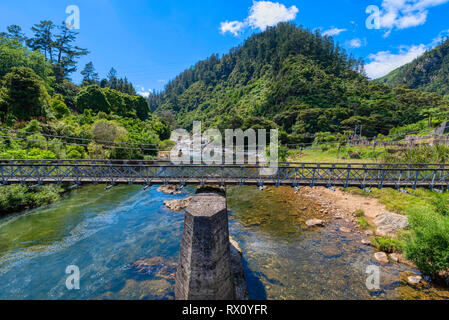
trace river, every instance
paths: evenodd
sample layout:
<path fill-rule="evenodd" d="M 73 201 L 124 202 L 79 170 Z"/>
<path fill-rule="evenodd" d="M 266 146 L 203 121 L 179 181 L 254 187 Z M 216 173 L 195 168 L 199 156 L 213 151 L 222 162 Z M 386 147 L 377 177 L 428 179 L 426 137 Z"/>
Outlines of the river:
<path fill-rule="evenodd" d="M 180 199 L 194 194 L 194 187 L 188 187 L 183 190 L 183 194 L 174 196 L 160 193 L 155 186 L 145 191 L 140 186 L 118 186 L 106 191 L 104 186 L 89 186 L 73 191 L 61 200 L 49 206 L 0 218 L 0 299 L 173 299 L 175 265 L 178 259 L 184 212 L 172 213 L 163 205 L 164 200 Z M 239 243 L 243 252 L 245 272 L 251 299 L 399 299 L 405 297 L 400 293 L 399 272 L 414 270 L 399 264 L 380 266 L 381 286 L 379 290 L 369 291 L 366 286 L 366 268 L 371 265 L 377 265 L 372 258 L 373 248 L 361 244 L 359 234 L 342 234 L 338 230 L 345 222 L 331 219 L 325 228 L 318 230 L 306 230 L 304 221 L 319 214 L 315 204 L 294 195 L 293 188 L 272 188 L 263 191 L 250 187 L 234 187 L 227 190 L 230 221 L 230 233 Z M 66 286 L 66 267 L 76 265 L 80 271 L 80 290 L 68 290 Z M 144 269 L 135 265 L 138 260 L 146 262 Z"/>

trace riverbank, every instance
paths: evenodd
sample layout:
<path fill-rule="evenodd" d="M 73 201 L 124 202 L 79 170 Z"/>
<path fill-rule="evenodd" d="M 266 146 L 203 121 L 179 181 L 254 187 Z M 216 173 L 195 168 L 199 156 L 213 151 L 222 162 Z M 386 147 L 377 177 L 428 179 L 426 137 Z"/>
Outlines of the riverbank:
<path fill-rule="evenodd" d="M 63 194 L 69 191 L 67 186 L 53 185 L 45 185 L 34 188 L 24 185 L 9 185 L 0 187 L 0 216 L 23 212 L 25 210 L 41 207 L 55 202 L 59 200 Z"/>
<path fill-rule="evenodd" d="M 406 293 L 406 298 L 420 297 L 420 299 L 449 299 L 449 292 L 447 278 L 447 271 L 429 276 L 428 270 L 418 258 L 424 258 L 421 256 L 417 257 L 414 252 L 417 240 L 416 232 L 421 222 L 417 222 L 413 214 L 408 215 L 411 209 L 427 212 L 432 204 L 432 197 L 437 197 L 444 204 L 444 197 L 448 195 L 436 196 L 434 191 L 418 190 L 409 194 L 395 190 L 388 189 L 371 191 L 371 193 L 357 189 L 344 190 L 340 188 L 332 189 L 319 187 L 317 188 L 302 188 L 297 194 L 313 200 L 321 206 L 323 211 L 337 219 L 341 219 L 351 224 L 352 228 L 344 228 L 339 232 L 349 232 L 362 235 L 361 243 L 373 247 L 378 251 L 374 257 L 380 264 L 403 264 L 423 272 L 425 274 L 401 273 L 400 281 L 405 285 L 400 290 Z M 430 262 L 433 258 L 431 248 L 424 248 L 428 250 L 422 253 Z M 415 199 L 420 194 L 422 200 Z M 407 221 L 412 220 L 411 226 Z M 412 196 L 414 199 L 407 199 Z"/>

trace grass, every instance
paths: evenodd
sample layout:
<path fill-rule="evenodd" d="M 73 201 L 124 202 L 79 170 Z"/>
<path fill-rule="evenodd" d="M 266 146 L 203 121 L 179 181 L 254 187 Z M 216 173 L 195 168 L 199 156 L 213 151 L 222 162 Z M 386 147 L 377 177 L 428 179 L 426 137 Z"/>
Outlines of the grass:
<path fill-rule="evenodd" d="M 430 190 L 422 189 L 413 190 L 407 189 L 410 194 L 406 194 L 393 189 L 372 189 L 370 193 L 354 188 L 350 188 L 346 190 L 351 193 L 377 198 L 381 203 L 385 204 L 387 210 L 408 216 L 410 225 L 408 230 L 398 235 L 395 239 L 384 237 L 379 237 L 372 240 L 374 245 L 380 250 L 387 252 L 404 252 L 407 259 L 413 261 L 423 273 L 430 275 L 437 280 L 441 272 L 449 270 L 449 191 L 442 194 Z"/>
<path fill-rule="evenodd" d="M 357 209 L 354 213 L 355 216 L 359 218 L 359 217 L 363 217 L 364 215 L 364 211 L 361 209 Z"/>
<path fill-rule="evenodd" d="M 359 163 L 363 162 L 368 163 L 373 163 L 382 162 L 383 156 L 388 153 L 385 147 L 377 147 L 374 152 L 373 147 L 342 147 L 339 152 L 337 148 L 321 149 L 317 149 L 317 145 L 312 148 L 306 148 L 301 151 L 297 150 L 290 150 L 287 157 L 289 161 L 300 162 L 310 162 L 333 163 Z"/>
<path fill-rule="evenodd" d="M 376 237 L 371 239 L 372 244 L 379 250 L 388 253 L 399 252 L 399 253 L 403 252 L 404 244 L 404 242 L 400 240 L 391 238 L 389 237 Z"/>
<path fill-rule="evenodd" d="M 358 216 L 358 221 L 360 226 L 363 230 L 367 230 L 370 226 L 369 222 L 362 216 L 360 216 L 359 218 Z"/>

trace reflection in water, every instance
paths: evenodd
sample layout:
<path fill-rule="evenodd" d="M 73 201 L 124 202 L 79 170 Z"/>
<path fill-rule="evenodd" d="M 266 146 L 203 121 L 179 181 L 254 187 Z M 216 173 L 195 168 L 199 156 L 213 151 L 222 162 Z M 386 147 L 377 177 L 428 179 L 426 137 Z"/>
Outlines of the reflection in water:
<path fill-rule="evenodd" d="M 172 213 L 162 205 L 165 200 L 185 198 L 195 192 L 193 187 L 186 188 L 181 195 L 167 195 L 157 192 L 157 186 L 144 191 L 139 186 L 118 186 L 106 192 L 103 186 L 89 186 L 73 192 L 62 200 L 48 207 L 32 210 L 26 213 L 0 219 L 0 299 L 173 299 L 174 274 L 179 252 L 184 212 Z M 408 269 L 400 264 L 382 267 L 382 291 L 370 294 L 365 286 L 366 266 L 375 263 L 371 258 L 373 250 L 360 244 L 360 236 L 356 234 L 342 234 L 337 231 L 343 222 L 330 220 L 313 204 L 296 196 L 291 188 L 273 188 L 263 191 L 249 187 L 228 187 L 228 205 L 230 209 L 230 229 L 243 251 L 245 271 L 252 299 L 348 299 L 398 298 L 398 273 Z M 81 291 L 68 291 L 65 286 L 66 275 L 65 270 L 68 265 L 77 265 L 81 272 Z M 329 220 L 326 228 L 312 231 L 306 229 L 304 222 L 313 217 Z"/>

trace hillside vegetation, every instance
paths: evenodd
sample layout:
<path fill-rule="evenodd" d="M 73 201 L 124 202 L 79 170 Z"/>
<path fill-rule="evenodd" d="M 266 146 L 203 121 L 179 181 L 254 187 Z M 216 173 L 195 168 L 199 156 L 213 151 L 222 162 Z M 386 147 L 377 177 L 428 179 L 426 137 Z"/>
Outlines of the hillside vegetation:
<path fill-rule="evenodd" d="M 342 133 L 347 130 L 352 132 L 355 125 L 363 125 L 363 135 L 372 136 L 380 133 L 387 134 L 391 128 L 417 122 L 427 116 L 422 111 L 431 108 L 438 110 L 448 109 L 449 101 L 438 94 L 415 91 L 402 87 L 393 89 L 385 85 L 370 81 L 363 75 L 363 62 L 351 57 L 329 37 L 324 37 L 288 23 L 281 23 L 249 38 L 240 46 L 221 57 L 214 55 L 185 71 L 168 84 L 163 92 L 149 97 L 150 108 L 157 114 L 181 127 L 190 128 L 193 120 L 202 120 L 207 127 L 230 128 L 240 128 L 277 127 L 283 130 L 281 136 L 284 143 L 303 142 L 305 134 L 321 132 Z"/>
<path fill-rule="evenodd" d="M 383 83 L 391 87 L 396 87 L 400 85 L 406 85 L 413 89 L 417 89 L 428 92 L 435 92 L 444 95 L 449 95 L 449 38 L 437 47 L 427 52 L 423 55 L 410 63 L 395 70 L 386 76 L 378 80 L 378 82 Z"/>
<path fill-rule="evenodd" d="M 132 84 L 125 78 L 119 78 L 113 67 L 106 78 L 101 80 L 96 72 L 92 62 L 88 63 L 81 72 L 84 78 L 80 86 L 72 83 L 70 76 L 77 68 L 77 59 L 81 56 L 88 54 L 88 50 L 80 48 L 75 45 L 77 34 L 63 25 L 58 27 L 50 21 L 43 21 L 32 28 L 32 36 L 28 37 L 24 34 L 19 26 L 9 26 L 6 32 L 0 33 L 0 159 L 153 159 L 157 157 L 157 150 L 170 135 L 170 126 L 160 119 L 150 114 L 147 101 L 141 96 L 137 95 Z M 67 186 L 50 186 L 32 188 L 25 186 L 7 186 L 0 188 L 0 214 L 13 212 L 50 203 L 59 199 Z"/>

